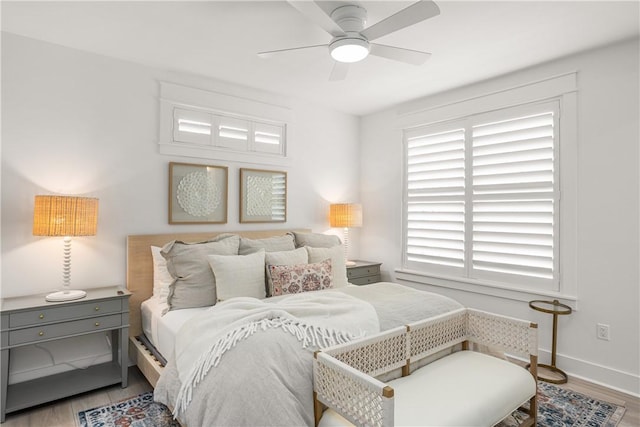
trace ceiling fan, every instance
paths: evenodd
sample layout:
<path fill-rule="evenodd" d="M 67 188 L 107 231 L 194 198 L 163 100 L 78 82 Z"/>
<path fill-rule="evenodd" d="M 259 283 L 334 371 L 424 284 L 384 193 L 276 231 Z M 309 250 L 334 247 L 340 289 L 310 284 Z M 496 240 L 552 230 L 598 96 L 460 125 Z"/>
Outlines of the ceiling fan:
<path fill-rule="evenodd" d="M 437 5 L 431 0 L 421 0 L 369 27 L 364 29 L 367 18 L 367 10 L 357 4 L 345 4 L 334 9 L 329 15 L 314 1 L 288 1 L 292 6 L 326 31 L 334 38 L 327 44 L 298 47 L 261 52 L 257 55 L 264 58 L 275 54 L 313 48 L 328 47 L 331 56 L 335 61 L 329 80 L 333 81 L 345 79 L 348 71 L 349 64 L 365 59 L 369 54 L 407 63 L 417 65 L 424 63 L 431 55 L 430 53 L 374 43 L 371 41 L 438 15 L 440 11 Z"/>

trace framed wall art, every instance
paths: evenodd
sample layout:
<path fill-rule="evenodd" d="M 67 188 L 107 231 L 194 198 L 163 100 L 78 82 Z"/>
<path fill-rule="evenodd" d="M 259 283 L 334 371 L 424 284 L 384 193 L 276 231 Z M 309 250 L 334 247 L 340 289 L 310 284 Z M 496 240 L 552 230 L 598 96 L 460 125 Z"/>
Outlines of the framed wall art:
<path fill-rule="evenodd" d="M 182 224 L 227 223 L 228 183 L 228 168 L 223 166 L 204 165 L 170 162 L 169 167 L 169 224 Z"/>
<path fill-rule="evenodd" d="M 255 169 L 240 168 L 240 223 L 286 222 L 287 186 L 287 173 L 282 171 L 275 171 Z"/>

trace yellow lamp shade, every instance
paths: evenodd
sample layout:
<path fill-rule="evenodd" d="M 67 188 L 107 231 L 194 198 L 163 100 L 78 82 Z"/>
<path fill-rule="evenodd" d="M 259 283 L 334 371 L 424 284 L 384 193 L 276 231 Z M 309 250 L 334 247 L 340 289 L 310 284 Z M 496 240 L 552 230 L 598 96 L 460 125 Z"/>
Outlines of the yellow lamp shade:
<path fill-rule="evenodd" d="M 67 196 L 39 195 L 35 197 L 35 201 L 33 223 L 33 235 L 38 236 L 91 236 L 96 234 L 97 230 L 98 198 Z"/>
<path fill-rule="evenodd" d="M 362 208 L 361 204 L 349 203 L 344 204 L 330 204 L 330 227 L 362 227 Z"/>

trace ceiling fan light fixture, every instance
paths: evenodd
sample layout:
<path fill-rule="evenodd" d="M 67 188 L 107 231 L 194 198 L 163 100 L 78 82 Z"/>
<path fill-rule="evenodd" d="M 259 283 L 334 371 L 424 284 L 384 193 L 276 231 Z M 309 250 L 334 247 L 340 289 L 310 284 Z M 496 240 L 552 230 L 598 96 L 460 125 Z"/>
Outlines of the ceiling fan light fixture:
<path fill-rule="evenodd" d="M 339 62 L 352 63 L 360 61 L 368 56 L 370 48 L 368 41 L 362 38 L 353 38 L 350 37 L 346 38 L 341 38 L 332 42 L 329 46 L 331 56 L 335 60 Z"/>

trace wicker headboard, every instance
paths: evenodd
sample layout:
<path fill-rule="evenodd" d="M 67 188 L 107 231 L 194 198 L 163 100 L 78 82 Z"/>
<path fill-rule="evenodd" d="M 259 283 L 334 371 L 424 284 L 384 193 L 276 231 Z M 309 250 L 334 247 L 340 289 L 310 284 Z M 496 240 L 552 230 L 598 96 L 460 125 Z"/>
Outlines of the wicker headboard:
<path fill-rule="evenodd" d="M 150 246 L 162 246 L 169 241 L 176 240 L 191 242 L 203 241 L 224 233 L 234 233 L 246 238 L 257 239 L 282 235 L 291 230 L 286 228 L 279 230 L 245 231 L 237 232 L 231 231 L 188 233 L 153 234 L 145 235 L 131 235 L 127 237 L 127 270 L 126 274 L 127 288 L 132 294 L 130 298 L 130 321 L 129 336 L 139 336 L 142 332 L 140 306 L 142 302 L 152 296 L 153 284 L 153 264 Z M 308 229 L 296 229 L 292 231 L 308 232 Z"/>

